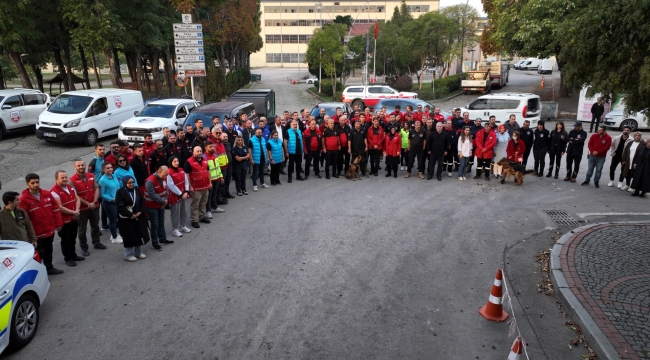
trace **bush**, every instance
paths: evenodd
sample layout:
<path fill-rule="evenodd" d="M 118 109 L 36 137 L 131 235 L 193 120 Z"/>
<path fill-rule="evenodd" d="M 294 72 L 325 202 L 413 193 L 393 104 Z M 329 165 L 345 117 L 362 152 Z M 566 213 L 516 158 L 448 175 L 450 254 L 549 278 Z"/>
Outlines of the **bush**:
<path fill-rule="evenodd" d="M 421 90 L 417 89 L 417 84 L 414 84 L 412 91 L 417 93 L 419 98 L 425 100 L 431 100 L 443 98 L 457 91 L 461 90 L 461 81 L 466 78 L 466 73 L 459 74 L 453 75 L 443 78 L 435 79 L 435 95 L 430 82 L 424 83 Z"/>
<path fill-rule="evenodd" d="M 332 88 L 332 81 L 329 79 L 325 79 L 322 81 L 321 90 L 322 95 L 331 96 L 333 95 Z M 341 89 L 342 91 L 342 86 L 341 82 L 337 80 L 336 84 L 337 94 Z M 319 85 L 319 81 L 315 81 L 314 84 L 317 89 Z"/>
<path fill-rule="evenodd" d="M 402 75 L 395 81 L 394 86 L 398 91 L 409 91 L 412 89 L 413 85 L 412 77 L 409 75 Z"/>

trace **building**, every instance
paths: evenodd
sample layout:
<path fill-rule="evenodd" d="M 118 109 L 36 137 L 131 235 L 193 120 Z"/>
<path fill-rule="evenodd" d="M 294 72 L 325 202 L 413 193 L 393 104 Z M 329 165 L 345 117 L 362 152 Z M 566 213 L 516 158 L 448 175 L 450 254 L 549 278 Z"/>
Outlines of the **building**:
<path fill-rule="evenodd" d="M 375 22 L 384 22 L 391 19 L 395 7 L 401 5 L 401 0 L 348 0 L 332 1 L 296 0 L 292 1 L 270 0 L 261 0 L 261 35 L 264 42 L 261 50 L 252 54 L 250 59 L 252 67 L 306 67 L 305 58 L 308 44 L 315 29 L 331 22 L 338 15 L 351 15 L 355 24 L 368 24 L 368 27 Z M 413 17 L 418 17 L 426 12 L 437 11 L 439 7 L 439 0 L 407 0 L 406 3 Z"/>

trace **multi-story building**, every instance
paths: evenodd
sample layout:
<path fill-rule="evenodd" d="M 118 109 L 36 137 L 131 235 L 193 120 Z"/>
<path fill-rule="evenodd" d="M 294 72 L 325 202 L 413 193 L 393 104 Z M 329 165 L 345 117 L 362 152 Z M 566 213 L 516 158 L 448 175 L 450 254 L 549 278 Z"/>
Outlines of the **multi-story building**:
<path fill-rule="evenodd" d="M 261 0 L 262 17 L 261 22 L 261 34 L 264 44 L 261 50 L 251 55 L 251 67 L 292 67 L 305 66 L 305 55 L 307 51 L 307 46 L 315 29 L 331 22 L 338 15 L 351 15 L 355 24 L 374 24 L 374 22 L 384 22 L 391 19 L 395 7 L 401 5 L 401 0 L 348 0 L 332 1 L 296 0 L 292 1 L 272 0 Z M 439 0 L 405 0 L 413 17 L 418 17 L 426 12 L 437 11 L 439 7 Z"/>

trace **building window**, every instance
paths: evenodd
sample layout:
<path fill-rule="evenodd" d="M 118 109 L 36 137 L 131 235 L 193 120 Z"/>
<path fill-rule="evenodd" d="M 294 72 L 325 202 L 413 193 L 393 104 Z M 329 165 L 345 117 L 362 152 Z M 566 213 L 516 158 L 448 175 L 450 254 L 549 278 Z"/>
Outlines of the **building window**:
<path fill-rule="evenodd" d="M 306 54 L 294 53 L 266 53 L 266 63 L 304 63 L 306 59 Z"/>

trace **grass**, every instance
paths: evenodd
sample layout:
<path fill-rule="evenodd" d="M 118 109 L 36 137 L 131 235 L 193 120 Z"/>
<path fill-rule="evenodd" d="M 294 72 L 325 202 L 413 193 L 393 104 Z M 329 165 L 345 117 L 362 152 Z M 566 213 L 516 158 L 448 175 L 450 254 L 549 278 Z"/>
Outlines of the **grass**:
<path fill-rule="evenodd" d="M 335 102 L 338 100 L 335 100 L 333 96 L 329 96 L 318 92 L 318 88 L 316 87 L 309 87 L 308 90 L 320 97 L 325 101 L 328 102 Z"/>

